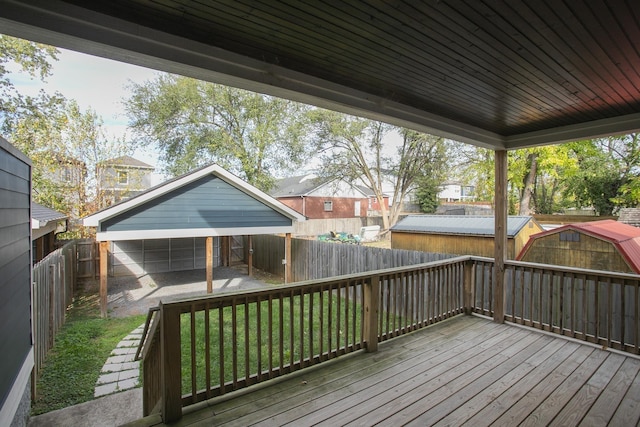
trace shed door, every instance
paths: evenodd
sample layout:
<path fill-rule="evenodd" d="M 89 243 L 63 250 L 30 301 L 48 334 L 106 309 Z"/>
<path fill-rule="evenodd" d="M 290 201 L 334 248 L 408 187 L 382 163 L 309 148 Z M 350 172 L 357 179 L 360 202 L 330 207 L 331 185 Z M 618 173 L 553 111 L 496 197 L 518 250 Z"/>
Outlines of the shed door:
<path fill-rule="evenodd" d="M 361 201 L 356 201 L 354 204 L 354 216 L 356 217 L 360 217 L 361 207 Z"/>

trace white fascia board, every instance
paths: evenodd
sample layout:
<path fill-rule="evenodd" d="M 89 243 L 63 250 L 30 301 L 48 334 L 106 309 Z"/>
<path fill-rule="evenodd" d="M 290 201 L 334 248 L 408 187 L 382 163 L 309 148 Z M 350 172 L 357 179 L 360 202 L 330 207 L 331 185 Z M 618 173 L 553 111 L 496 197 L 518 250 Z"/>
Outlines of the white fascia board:
<path fill-rule="evenodd" d="M 306 220 L 306 217 L 294 210 L 253 186 L 249 184 L 217 165 L 212 165 L 214 169 L 213 173 L 231 185 L 261 201 L 278 212 L 296 221 L 302 222 Z"/>
<path fill-rule="evenodd" d="M 168 238 L 210 237 L 225 236 L 256 235 L 285 234 L 294 232 L 294 226 L 279 226 L 277 227 L 257 227 L 235 228 L 209 228 L 187 229 L 146 230 L 117 231 L 97 232 L 96 237 L 96 241 L 109 241 L 167 239 Z"/>
<path fill-rule="evenodd" d="M 225 170 L 216 164 L 195 171 L 180 178 L 135 197 L 129 200 L 91 215 L 83 219 L 83 226 L 89 226 L 98 227 L 100 222 L 127 211 L 147 202 L 188 184 L 208 175 L 213 174 L 241 191 L 251 195 L 277 211 L 291 219 L 298 221 L 305 221 L 306 217 L 302 216 L 297 212 Z"/>
<path fill-rule="evenodd" d="M 617 135 L 627 134 L 640 131 L 640 113 L 636 113 L 623 116 L 612 118 L 596 120 L 590 122 L 561 127 L 540 131 L 510 136 L 506 138 L 505 144 L 507 149 L 517 149 L 545 145 L 558 144 L 562 143 L 596 138 Z"/>
<path fill-rule="evenodd" d="M 198 170 L 191 174 L 186 175 L 176 180 L 171 181 L 152 190 L 142 194 L 127 201 L 118 204 L 110 208 L 105 209 L 83 219 L 83 225 L 97 227 L 101 221 L 115 216 L 163 195 L 175 189 L 179 188 L 204 176 L 211 174 L 215 165 Z"/>

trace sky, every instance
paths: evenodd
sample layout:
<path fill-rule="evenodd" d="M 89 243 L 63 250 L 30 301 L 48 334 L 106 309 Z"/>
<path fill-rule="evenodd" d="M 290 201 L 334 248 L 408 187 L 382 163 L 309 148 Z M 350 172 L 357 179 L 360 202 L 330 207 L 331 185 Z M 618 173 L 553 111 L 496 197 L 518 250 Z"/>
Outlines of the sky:
<path fill-rule="evenodd" d="M 65 98 L 77 101 L 82 110 L 92 108 L 103 121 L 107 137 L 119 138 L 124 137 L 126 142 L 132 136 L 127 127 L 128 120 L 124 112 L 123 101 L 128 98 L 127 87 L 130 83 L 142 83 L 153 78 L 159 71 L 59 48 L 58 61 L 53 61 L 52 74 L 43 82 L 26 74 L 13 73 L 8 76 L 16 88 L 25 95 L 35 95 L 41 88 L 51 94 L 58 90 Z M 156 167 L 157 176 L 154 177 L 154 184 L 161 182 L 163 177 L 159 167 L 158 152 L 152 148 L 135 150 L 134 157 Z M 390 155 L 400 142 L 400 136 L 392 132 L 385 144 Z M 313 160 L 303 168 L 298 173 L 318 167 L 317 160 Z"/>
<path fill-rule="evenodd" d="M 35 95 L 41 88 L 51 94 L 58 90 L 68 99 L 73 99 L 77 101 L 82 110 L 93 109 L 102 119 L 108 137 L 132 137 L 127 130 L 127 118 L 123 109 L 123 100 L 128 98 L 126 87 L 130 82 L 141 83 L 154 77 L 157 71 L 137 66 L 63 49 L 59 49 L 58 61 L 53 61 L 52 75 L 48 77 L 44 83 L 36 78 L 32 78 L 27 74 L 12 73 L 8 76 L 16 88 L 25 95 Z M 158 167 L 158 154 L 152 150 L 144 150 L 140 149 L 134 155 L 137 159 Z"/>

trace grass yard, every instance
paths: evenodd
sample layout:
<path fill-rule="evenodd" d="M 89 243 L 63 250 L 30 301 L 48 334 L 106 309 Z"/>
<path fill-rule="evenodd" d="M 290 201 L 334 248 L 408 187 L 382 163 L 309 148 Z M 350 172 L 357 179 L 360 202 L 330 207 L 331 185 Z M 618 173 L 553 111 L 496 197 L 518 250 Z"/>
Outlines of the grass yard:
<path fill-rule="evenodd" d="M 37 396 L 32 402 L 32 415 L 36 415 L 88 401 L 93 399 L 95 385 L 103 365 L 120 340 L 144 322 L 146 315 L 123 318 L 113 318 L 105 319 L 99 318 L 98 297 L 94 295 L 77 298 L 70 310 L 65 324 L 56 338 L 54 346 L 48 356 L 37 384 Z"/>
<path fill-rule="evenodd" d="M 322 345 L 322 352 L 359 341 L 361 334 L 361 305 L 349 301 L 348 322 L 345 324 L 345 297 L 341 298 L 340 317 L 338 322 L 338 298 L 325 291 L 322 298 L 316 293 L 312 302 L 307 294 L 303 302 L 304 310 L 301 314 L 300 296 L 283 299 L 281 308 L 278 301 L 274 300 L 271 316 L 272 320 L 271 333 L 272 348 L 271 361 L 273 367 L 280 366 L 280 342 L 283 348 L 282 365 L 288 365 L 293 358 L 294 363 L 313 354 L 318 354 Z M 230 307 L 223 309 L 221 329 L 218 310 L 212 310 L 209 317 L 210 341 L 210 375 L 212 384 L 220 384 L 220 341 L 222 344 L 224 357 L 223 364 L 225 382 L 234 381 L 234 364 L 236 367 L 235 378 L 243 378 L 246 373 L 246 365 L 248 357 L 249 375 L 257 374 L 259 367 L 263 372 L 269 368 L 269 301 L 262 301 L 259 308 L 257 303 L 238 306 L 235 311 L 236 327 L 234 332 L 232 327 L 234 314 Z M 195 313 L 196 383 L 199 390 L 204 389 L 206 383 L 205 332 L 205 320 L 203 311 Z M 182 354 L 182 392 L 188 394 L 191 390 L 191 315 L 187 313 L 181 316 Z M 248 337 L 248 353 L 245 349 L 245 337 Z M 329 300 L 331 300 L 332 316 L 329 316 Z M 313 306 L 313 314 L 310 314 L 310 306 Z M 282 311 L 282 323 L 280 319 L 280 311 Z M 357 314 L 354 320 L 354 307 Z M 322 310 L 322 320 L 319 315 Z"/>

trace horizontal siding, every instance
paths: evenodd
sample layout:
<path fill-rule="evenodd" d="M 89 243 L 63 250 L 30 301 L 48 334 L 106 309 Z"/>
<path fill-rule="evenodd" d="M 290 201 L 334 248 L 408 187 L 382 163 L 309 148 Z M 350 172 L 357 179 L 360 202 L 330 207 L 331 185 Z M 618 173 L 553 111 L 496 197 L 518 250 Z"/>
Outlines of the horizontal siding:
<path fill-rule="evenodd" d="M 251 227 L 290 226 L 293 221 L 264 204 L 214 176 L 208 176 L 106 221 L 101 224 L 101 231 L 117 231 L 185 229 L 202 228 L 234 228 Z"/>
<path fill-rule="evenodd" d="M 392 231 L 391 236 L 391 248 L 436 253 L 441 253 L 461 255 L 472 255 L 486 257 L 494 257 L 494 241 L 493 236 L 488 237 L 435 234 L 400 232 Z M 507 259 L 515 259 L 515 242 L 513 238 L 507 238 Z"/>
<path fill-rule="evenodd" d="M 8 397 L 16 393 L 22 394 L 24 390 L 12 390 L 15 381 L 32 346 L 31 333 L 31 285 L 30 196 L 30 166 L 27 159 L 18 158 L 14 148 L 0 138 L 0 322 L 3 326 L 0 330 L 0 400 L 0 409 L 4 404 Z"/>

